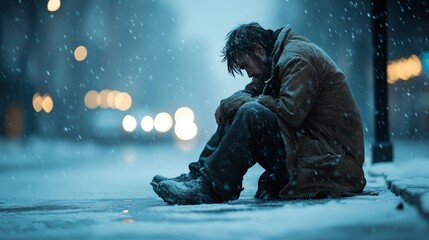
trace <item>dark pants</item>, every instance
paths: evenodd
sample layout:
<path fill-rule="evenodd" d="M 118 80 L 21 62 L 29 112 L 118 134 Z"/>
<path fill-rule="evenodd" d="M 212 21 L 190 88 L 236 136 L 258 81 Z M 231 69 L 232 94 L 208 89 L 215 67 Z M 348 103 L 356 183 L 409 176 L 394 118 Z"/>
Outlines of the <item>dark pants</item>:
<path fill-rule="evenodd" d="M 278 193 L 287 183 L 289 178 L 286 167 L 286 154 L 280 130 L 275 114 L 261 104 L 254 102 L 249 102 L 240 107 L 231 124 L 223 126 L 219 126 L 216 132 L 207 143 L 197 162 L 193 162 L 189 166 L 191 173 L 198 175 L 202 175 L 211 185 L 216 194 L 225 201 L 237 199 L 242 191 L 242 183 L 243 177 L 249 168 L 258 163 L 266 170 L 259 179 L 258 190 L 255 196 L 256 198 L 278 197 Z"/>

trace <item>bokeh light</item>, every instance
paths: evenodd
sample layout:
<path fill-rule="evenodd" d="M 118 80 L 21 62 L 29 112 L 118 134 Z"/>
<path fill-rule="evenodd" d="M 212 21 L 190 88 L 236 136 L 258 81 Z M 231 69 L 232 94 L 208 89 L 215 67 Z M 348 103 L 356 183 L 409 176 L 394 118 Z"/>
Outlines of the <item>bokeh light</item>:
<path fill-rule="evenodd" d="M 183 121 L 194 121 L 194 114 L 192 110 L 190 108 L 186 107 L 182 107 L 178 109 L 177 110 L 175 113 L 174 118 L 176 122 Z"/>
<path fill-rule="evenodd" d="M 103 89 L 99 92 L 92 90 L 88 92 L 85 96 L 84 100 L 86 107 L 91 108 L 89 109 L 94 109 L 98 107 L 105 109 L 111 108 L 112 109 L 117 109 L 122 111 L 126 111 L 131 107 L 132 103 L 132 98 L 128 93 L 124 92 L 120 92 L 116 90 Z"/>
<path fill-rule="evenodd" d="M 197 134 L 198 129 L 197 128 L 196 124 L 192 121 L 180 121 L 178 122 L 177 122 L 174 128 L 175 133 L 178 138 L 182 140 L 189 140 L 194 139 Z"/>
<path fill-rule="evenodd" d="M 45 96 L 43 98 L 42 103 L 42 107 L 45 112 L 50 113 L 53 108 L 53 101 L 51 97 L 47 94 L 45 94 Z"/>
<path fill-rule="evenodd" d="M 107 101 L 107 106 L 111 108 L 112 109 L 116 109 L 115 103 L 115 99 L 120 92 L 115 90 L 113 90 L 108 93 L 106 101 Z"/>
<path fill-rule="evenodd" d="M 52 111 L 53 107 L 53 101 L 49 94 L 45 94 L 43 97 L 39 94 L 41 93 L 35 93 L 33 96 L 32 104 L 34 109 L 36 112 L 40 112 L 43 109 L 46 113 L 50 113 Z"/>
<path fill-rule="evenodd" d="M 43 98 L 42 97 L 39 93 L 37 93 L 33 95 L 33 102 L 32 100 L 33 107 L 36 112 L 40 112 L 42 109 L 43 108 L 42 105 Z"/>
<path fill-rule="evenodd" d="M 149 116 L 146 116 L 142 118 L 141 123 L 141 127 L 145 132 L 149 132 L 153 130 L 154 126 L 154 122 L 153 118 Z"/>
<path fill-rule="evenodd" d="M 47 4 L 47 10 L 51 12 L 54 12 L 58 10 L 61 6 L 61 1 L 59 0 L 49 0 Z"/>
<path fill-rule="evenodd" d="M 110 92 L 110 90 L 108 89 L 103 89 L 98 95 L 97 100 L 98 106 L 104 109 L 105 109 L 109 108 L 108 101 L 108 96 Z"/>
<path fill-rule="evenodd" d="M 121 111 L 125 111 L 129 109 L 130 108 L 132 104 L 132 100 L 131 96 L 128 93 L 124 92 L 120 92 L 122 93 L 117 94 L 114 101 L 114 105 L 116 108 L 117 109 Z"/>
<path fill-rule="evenodd" d="M 413 54 L 408 58 L 403 58 L 389 62 L 387 68 L 387 79 L 388 83 L 393 84 L 397 81 L 400 80 L 408 80 L 411 78 L 419 76 L 422 74 L 422 64 L 420 60 L 417 56 Z"/>
<path fill-rule="evenodd" d="M 75 59 L 78 61 L 83 61 L 87 56 L 87 50 L 84 46 L 80 46 L 76 48 L 74 52 Z"/>
<path fill-rule="evenodd" d="M 154 126 L 157 131 L 162 132 L 166 132 L 170 130 L 172 126 L 173 122 L 172 118 L 169 113 L 164 112 L 158 113 L 154 120 Z"/>
<path fill-rule="evenodd" d="M 185 140 L 185 141 L 189 140 L 194 139 L 197 134 L 198 129 L 197 128 L 196 124 L 194 122 L 194 114 L 192 110 L 190 108 L 186 107 L 182 107 L 176 110 L 174 117 L 176 122 L 174 129 L 174 131 L 177 137 L 181 140 Z"/>
<path fill-rule="evenodd" d="M 122 124 L 124 130 L 128 132 L 133 132 L 136 128 L 137 127 L 137 123 L 136 118 L 130 115 L 126 115 L 123 119 Z"/>
<path fill-rule="evenodd" d="M 90 92 L 89 90 L 85 96 L 84 101 L 86 107 L 90 109 L 94 109 L 98 107 L 97 99 L 98 97 L 98 92 L 94 90 L 91 90 Z"/>

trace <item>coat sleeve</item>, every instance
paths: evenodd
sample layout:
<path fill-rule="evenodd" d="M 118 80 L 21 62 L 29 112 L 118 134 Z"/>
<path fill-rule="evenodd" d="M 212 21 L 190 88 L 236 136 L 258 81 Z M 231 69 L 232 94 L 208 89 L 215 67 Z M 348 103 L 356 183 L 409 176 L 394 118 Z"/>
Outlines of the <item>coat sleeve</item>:
<path fill-rule="evenodd" d="M 269 95 L 263 95 L 259 96 L 258 101 L 270 109 L 284 122 L 291 127 L 296 128 L 302 123 L 315 101 L 317 92 L 318 84 L 316 77 L 315 70 L 313 66 L 309 64 L 307 60 L 297 57 L 296 57 L 277 67 L 277 72 L 280 83 L 279 97 L 275 98 Z"/>
<path fill-rule="evenodd" d="M 215 113 L 216 119 L 220 118 L 233 119 L 239 108 L 247 102 L 254 101 L 256 96 L 260 95 L 262 92 L 262 87 L 255 82 L 250 82 L 252 83 L 247 84 L 244 90 L 240 90 L 236 92 L 229 97 L 225 99 L 221 100 L 220 104 L 218 108 Z"/>

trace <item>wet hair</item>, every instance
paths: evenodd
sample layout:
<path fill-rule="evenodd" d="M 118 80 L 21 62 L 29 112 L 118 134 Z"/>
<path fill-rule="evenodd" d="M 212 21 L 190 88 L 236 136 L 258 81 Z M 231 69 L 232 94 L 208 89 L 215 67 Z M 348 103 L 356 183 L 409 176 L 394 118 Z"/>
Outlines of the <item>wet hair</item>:
<path fill-rule="evenodd" d="M 226 44 L 222 51 L 222 62 L 226 61 L 228 71 L 231 75 L 235 77 L 235 74 L 243 75 L 238 59 L 245 54 L 252 56 L 254 56 L 254 48 L 256 44 L 259 44 L 265 48 L 266 52 L 270 55 L 272 51 L 274 44 L 275 40 L 274 33 L 271 29 L 265 29 L 261 27 L 258 23 L 252 21 L 252 23 L 240 25 L 228 33 L 226 39 Z"/>

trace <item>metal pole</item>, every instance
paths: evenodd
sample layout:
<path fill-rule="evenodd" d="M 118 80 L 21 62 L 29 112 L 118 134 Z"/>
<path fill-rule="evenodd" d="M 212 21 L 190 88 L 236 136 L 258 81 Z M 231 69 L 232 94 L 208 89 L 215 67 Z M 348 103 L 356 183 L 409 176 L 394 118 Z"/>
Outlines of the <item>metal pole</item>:
<path fill-rule="evenodd" d="M 375 141 L 372 146 L 372 155 L 373 163 L 380 162 L 392 162 L 393 157 L 392 145 L 389 140 L 388 98 L 387 79 L 387 72 L 386 74 L 387 66 L 387 0 L 371 0 L 372 8 L 372 20 L 373 50 L 374 80 L 375 114 Z"/>

